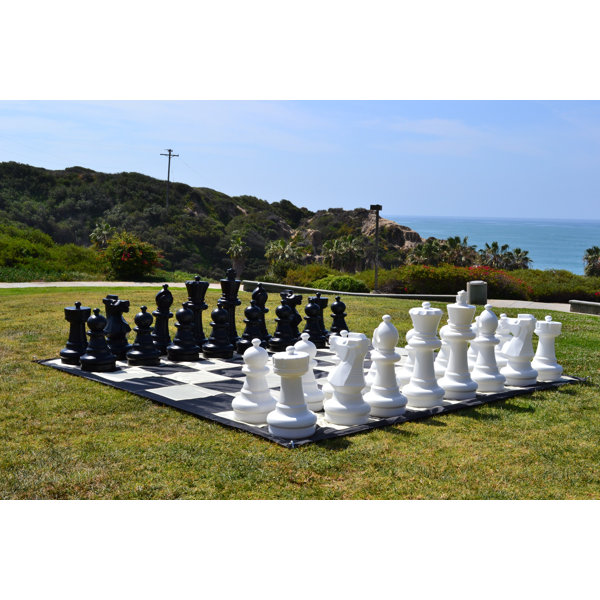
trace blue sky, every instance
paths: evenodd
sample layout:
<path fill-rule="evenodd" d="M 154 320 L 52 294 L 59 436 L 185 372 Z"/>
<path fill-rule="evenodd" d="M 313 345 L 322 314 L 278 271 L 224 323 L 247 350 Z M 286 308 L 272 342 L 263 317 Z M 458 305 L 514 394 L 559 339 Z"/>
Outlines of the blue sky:
<path fill-rule="evenodd" d="M 170 147 L 179 155 L 171 164 L 171 180 L 217 189 L 230 195 L 251 194 L 273 202 L 284 198 L 313 210 L 325 207 L 355 208 L 379 202 L 387 214 L 585 218 L 600 219 L 600 102 L 591 101 L 236 101 L 0 101 L 0 158 L 52 169 L 78 165 L 105 172 L 137 171 L 158 178 L 166 178 L 167 162 L 160 154 Z"/>

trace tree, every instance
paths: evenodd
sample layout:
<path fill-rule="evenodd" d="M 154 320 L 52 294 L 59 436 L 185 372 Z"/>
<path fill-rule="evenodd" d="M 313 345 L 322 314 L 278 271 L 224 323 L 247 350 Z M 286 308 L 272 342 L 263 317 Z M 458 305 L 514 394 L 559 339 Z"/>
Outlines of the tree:
<path fill-rule="evenodd" d="M 485 247 L 479 251 L 480 261 L 482 265 L 491 267 L 497 269 L 503 269 L 507 263 L 509 258 L 507 254 L 510 245 L 506 244 L 500 246 L 498 242 L 494 240 L 491 244 L 485 243 Z"/>
<path fill-rule="evenodd" d="M 600 247 L 596 246 L 592 246 L 586 250 L 583 258 L 584 264 L 584 274 L 587 276 L 600 276 Z"/>
<path fill-rule="evenodd" d="M 246 259 L 250 251 L 250 247 L 244 241 L 240 233 L 238 232 L 233 232 L 229 247 L 226 252 L 232 262 L 232 266 L 238 277 L 240 277 L 246 262 Z"/>
<path fill-rule="evenodd" d="M 442 253 L 443 249 L 440 240 L 433 238 L 429 238 L 425 242 L 414 247 L 409 253 L 407 259 L 408 264 L 420 265 L 437 266 L 441 263 Z"/>
<path fill-rule="evenodd" d="M 105 249 L 116 231 L 114 227 L 110 226 L 105 220 L 102 219 L 97 222 L 96 227 L 92 231 L 89 237 L 96 249 L 101 250 Z"/>
<path fill-rule="evenodd" d="M 271 264 L 282 261 L 293 263 L 300 263 L 303 257 L 303 253 L 300 247 L 293 241 L 287 241 L 283 239 L 279 239 L 267 243 L 265 247 L 265 256 Z"/>
<path fill-rule="evenodd" d="M 354 272 L 359 268 L 361 263 L 365 256 L 364 245 L 361 239 L 349 235 L 324 242 L 322 249 L 323 258 L 326 264 L 335 269 L 346 272 Z"/>
<path fill-rule="evenodd" d="M 523 269 L 529 269 L 530 264 L 534 261 L 528 256 L 528 251 L 516 248 L 511 252 L 512 256 L 512 264 L 506 270 Z"/>
<path fill-rule="evenodd" d="M 443 249 L 441 262 L 457 266 L 473 266 L 477 260 L 478 254 L 475 245 L 469 245 L 467 236 L 461 239 L 460 236 L 454 236 L 448 238 L 443 244 L 442 251 Z"/>

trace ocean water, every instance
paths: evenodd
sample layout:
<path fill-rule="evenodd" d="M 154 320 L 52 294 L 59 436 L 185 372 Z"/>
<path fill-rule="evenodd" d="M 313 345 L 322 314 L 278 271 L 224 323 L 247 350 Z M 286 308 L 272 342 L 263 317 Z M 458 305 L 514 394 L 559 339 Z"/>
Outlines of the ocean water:
<path fill-rule="evenodd" d="M 508 244 L 510 249 L 520 248 L 528 251 L 533 261 L 529 268 L 540 269 L 565 269 L 577 274 L 583 274 L 583 257 L 587 248 L 595 245 L 600 247 L 600 221 L 588 220 L 512 219 L 496 217 L 479 218 L 463 217 L 422 217 L 381 214 L 383 218 L 387 218 L 416 231 L 424 238 L 432 236 L 443 240 L 452 236 L 468 237 L 468 243 L 476 245 L 479 250 L 487 244 L 497 240 L 499 245 Z"/>

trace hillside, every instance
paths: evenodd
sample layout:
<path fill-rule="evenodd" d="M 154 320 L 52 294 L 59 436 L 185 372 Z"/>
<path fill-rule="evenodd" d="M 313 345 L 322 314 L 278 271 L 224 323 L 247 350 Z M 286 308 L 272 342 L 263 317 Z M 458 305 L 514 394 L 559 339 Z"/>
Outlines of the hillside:
<path fill-rule="evenodd" d="M 365 208 L 346 211 L 342 209 L 321 210 L 316 213 L 285 200 L 271 203 L 252 196 L 230 196 L 208 188 L 196 188 L 180 183 L 171 183 L 168 211 L 165 205 L 165 181 L 136 173 L 105 174 L 79 166 L 54 171 L 13 162 L 0 163 L 0 222 L 19 223 L 41 230 L 59 244 L 90 245 L 89 235 L 101 220 L 118 229 L 124 229 L 155 245 L 163 251 L 166 261 L 165 268 L 196 272 L 209 276 L 220 276 L 231 265 L 225 253 L 234 232 L 239 232 L 251 249 L 243 275 L 251 277 L 263 271 L 267 265 L 264 255 L 265 246 L 270 240 L 295 238 L 312 246 L 313 252 L 318 253 L 324 241 L 345 235 L 374 237 L 373 216 Z M 419 235 L 408 228 L 382 219 L 381 236 L 389 254 L 422 241 Z"/>

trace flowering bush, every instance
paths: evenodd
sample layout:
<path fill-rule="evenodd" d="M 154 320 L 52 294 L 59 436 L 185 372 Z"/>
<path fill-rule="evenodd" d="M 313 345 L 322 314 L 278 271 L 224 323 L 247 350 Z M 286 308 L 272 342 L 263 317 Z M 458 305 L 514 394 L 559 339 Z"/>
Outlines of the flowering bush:
<path fill-rule="evenodd" d="M 161 255 L 160 251 L 151 244 L 143 241 L 133 234 L 126 232 L 121 232 L 113 237 L 102 254 L 109 278 L 119 280 L 138 280 L 152 273 L 154 269 L 160 265 Z"/>

